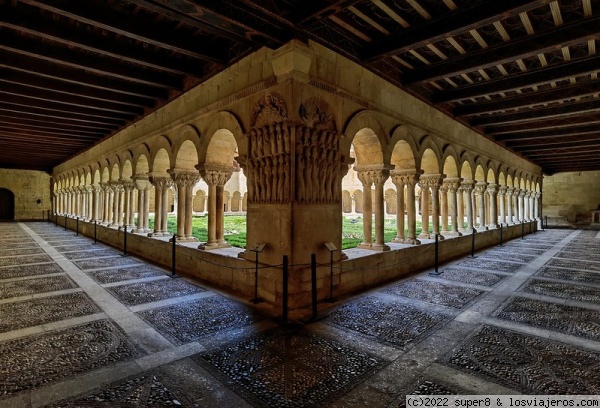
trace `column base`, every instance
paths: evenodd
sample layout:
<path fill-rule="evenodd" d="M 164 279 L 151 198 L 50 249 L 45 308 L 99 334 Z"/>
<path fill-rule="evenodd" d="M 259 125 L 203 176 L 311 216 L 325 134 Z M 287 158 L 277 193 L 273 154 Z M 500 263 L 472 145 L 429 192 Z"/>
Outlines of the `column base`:
<path fill-rule="evenodd" d="M 420 245 L 421 243 L 421 241 L 415 238 L 406 238 L 404 242 L 405 244 L 414 245 Z"/>
<path fill-rule="evenodd" d="M 475 229 L 479 232 L 487 231 L 488 229 L 488 227 L 486 226 L 481 226 Z"/>
<path fill-rule="evenodd" d="M 459 231 L 447 231 L 449 232 L 444 232 L 444 235 L 447 237 L 456 237 L 463 236 L 463 233 Z"/>
<path fill-rule="evenodd" d="M 403 243 L 401 244 L 405 243 L 406 239 L 403 237 L 396 237 L 394 238 L 393 238 L 392 242 L 395 243 Z"/>
<path fill-rule="evenodd" d="M 373 244 L 371 243 L 364 243 L 364 242 L 357 245 L 357 248 L 364 249 L 372 249 Z"/>
<path fill-rule="evenodd" d="M 423 232 L 417 237 L 419 238 L 426 239 L 430 239 L 431 235 L 428 233 L 423 233 Z"/>
<path fill-rule="evenodd" d="M 443 235 L 440 233 L 435 233 L 435 232 L 431 234 L 432 239 L 435 239 L 436 234 L 438 236 L 438 240 L 440 241 L 445 239 L 444 235 Z"/>
<path fill-rule="evenodd" d="M 486 227 L 490 230 L 494 229 L 498 229 L 500 227 L 496 224 L 490 224 Z"/>
<path fill-rule="evenodd" d="M 384 244 L 372 244 L 371 249 L 371 250 L 378 251 L 389 251 L 390 249 L 390 247 L 388 245 Z"/>
<path fill-rule="evenodd" d="M 138 234 L 142 234 L 147 233 L 145 232 L 147 231 L 142 228 L 136 228 L 133 232 Z"/>
<path fill-rule="evenodd" d="M 193 237 L 177 237 L 177 242 L 199 242 L 199 240 L 197 238 Z"/>
<path fill-rule="evenodd" d="M 222 245 L 216 242 L 214 243 L 205 243 L 198 246 L 198 249 L 205 250 L 211 250 L 223 248 L 228 248 L 232 246 L 228 244 Z M 242 253 L 237 256 L 241 257 Z"/>

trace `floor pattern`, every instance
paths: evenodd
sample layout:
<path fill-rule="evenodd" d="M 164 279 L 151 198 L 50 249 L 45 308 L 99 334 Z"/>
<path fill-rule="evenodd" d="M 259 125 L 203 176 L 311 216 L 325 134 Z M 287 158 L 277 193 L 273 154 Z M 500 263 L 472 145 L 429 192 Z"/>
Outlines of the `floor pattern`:
<path fill-rule="evenodd" d="M 246 300 L 241 302 L 222 296 L 186 278 L 171 279 L 169 271 L 157 267 L 52 224 L 50 223 L 0 224 L 0 407 L 140 407 L 163 406 L 192 407 L 212 406 L 259 407 L 404 407 L 406 394 L 484 394 L 505 393 L 552 394 L 600 394 L 600 263 L 594 258 L 600 247 L 596 232 L 577 230 L 547 230 L 455 261 L 441 267 L 438 275 L 425 271 L 349 299 L 320 304 L 321 320 L 296 326 L 281 327 Z"/>

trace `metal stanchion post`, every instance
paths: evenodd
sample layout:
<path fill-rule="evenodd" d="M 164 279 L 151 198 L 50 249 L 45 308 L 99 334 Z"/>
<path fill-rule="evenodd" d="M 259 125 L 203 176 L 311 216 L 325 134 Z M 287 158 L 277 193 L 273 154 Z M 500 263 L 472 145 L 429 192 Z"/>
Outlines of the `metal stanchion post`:
<path fill-rule="evenodd" d="M 503 244 L 503 226 L 504 225 L 500 224 L 500 245 L 502 248 Z"/>
<path fill-rule="evenodd" d="M 78 228 L 79 226 L 79 217 L 77 217 L 76 220 L 76 236 L 78 236 L 79 232 Z"/>
<path fill-rule="evenodd" d="M 521 229 L 522 229 L 521 233 L 522 231 L 522 241 L 524 238 L 524 228 L 525 222 L 523 219 L 521 223 L 522 227 Z"/>
<path fill-rule="evenodd" d="M 254 248 L 250 249 L 250 251 L 255 252 L 256 257 L 255 258 L 255 280 L 254 297 L 251 301 L 256 304 L 262 302 L 262 299 L 259 299 L 258 294 L 258 263 L 259 255 L 263 250 L 266 244 L 264 243 L 259 243 L 254 246 Z"/>
<path fill-rule="evenodd" d="M 472 231 L 471 249 L 471 258 L 476 258 L 475 253 L 475 234 L 477 233 L 475 228 L 473 228 Z"/>
<path fill-rule="evenodd" d="M 65 217 L 64 226 L 65 232 L 67 229 L 67 217 L 65 214 L 64 219 Z"/>
<path fill-rule="evenodd" d="M 545 228 L 548 229 L 548 217 L 546 214 L 545 219 Z"/>
<path fill-rule="evenodd" d="M 177 236 L 178 235 L 174 234 L 172 240 L 172 277 L 176 275 L 176 242 Z"/>
<path fill-rule="evenodd" d="M 312 318 L 313 320 L 317 318 L 317 283 L 316 260 L 316 254 L 311 254 L 311 279 L 312 301 Z"/>
<path fill-rule="evenodd" d="M 439 235 L 435 234 L 434 258 L 434 263 L 435 271 L 429 274 L 430 275 L 436 276 L 441 274 L 442 273 L 438 271 L 439 261 Z"/>
<path fill-rule="evenodd" d="M 288 256 L 284 254 L 283 259 L 283 274 L 282 279 L 283 277 L 282 300 L 282 319 L 283 323 L 287 323 L 288 315 L 288 281 L 289 277 L 288 264 Z"/>
<path fill-rule="evenodd" d="M 98 243 L 97 242 L 97 220 L 94 220 L 94 244 Z"/>
<path fill-rule="evenodd" d="M 124 235 L 124 243 L 123 256 L 127 256 L 127 228 L 125 225 L 123 229 Z"/>
<path fill-rule="evenodd" d="M 535 222 L 536 221 L 532 220 L 532 226 L 531 228 L 534 235 L 535 235 L 536 231 L 536 227 Z"/>
<path fill-rule="evenodd" d="M 328 302 L 332 303 L 335 302 L 333 295 L 333 289 L 334 285 L 333 280 L 333 252 L 337 250 L 337 247 L 332 243 L 334 242 L 328 242 L 324 244 L 330 253 L 330 296 L 328 300 Z"/>

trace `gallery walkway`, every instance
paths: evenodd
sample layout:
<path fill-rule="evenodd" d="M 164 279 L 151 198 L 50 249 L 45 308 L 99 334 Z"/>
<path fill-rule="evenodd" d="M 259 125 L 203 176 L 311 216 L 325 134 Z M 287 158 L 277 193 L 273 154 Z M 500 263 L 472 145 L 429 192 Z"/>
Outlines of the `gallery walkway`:
<path fill-rule="evenodd" d="M 517 394 L 600 394 L 600 236 L 591 231 L 551 230 L 538 233 L 445 266 L 437 276 L 425 272 L 334 305 L 323 320 L 295 328 L 283 328 L 248 306 L 182 278 L 172 279 L 167 272 L 150 265 L 48 223 L 0 224 L 0 407 L 148 406 L 221 407 L 267 406 L 272 407 L 403 407 L 406 393 Z"/>

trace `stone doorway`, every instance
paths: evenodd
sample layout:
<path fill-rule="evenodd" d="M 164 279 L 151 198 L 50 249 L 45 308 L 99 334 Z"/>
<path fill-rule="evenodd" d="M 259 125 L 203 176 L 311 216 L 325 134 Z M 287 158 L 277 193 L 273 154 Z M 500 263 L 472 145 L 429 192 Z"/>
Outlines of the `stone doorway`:
<path fill-rule="evenodd" d="M 0 188 L 0 220 L 14 220 L 14 196 L 13 192 L 9 190 L 4 188 Z"/>

